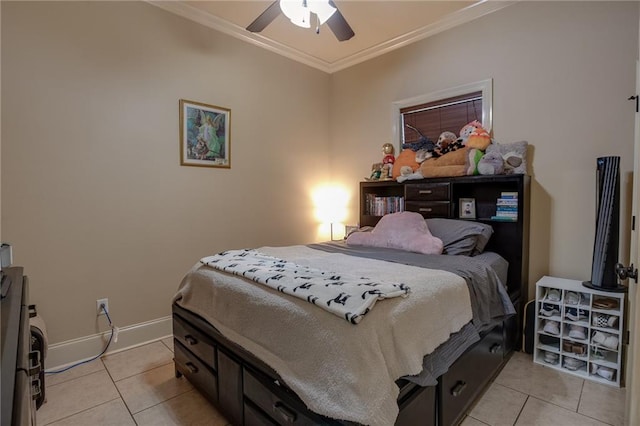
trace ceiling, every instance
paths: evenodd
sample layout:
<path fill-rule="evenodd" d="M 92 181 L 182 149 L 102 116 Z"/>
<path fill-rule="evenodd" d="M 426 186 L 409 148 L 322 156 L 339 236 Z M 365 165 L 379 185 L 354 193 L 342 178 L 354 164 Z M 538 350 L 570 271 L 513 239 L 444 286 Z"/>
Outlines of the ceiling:
<path fill-rule="evenodd" d="M 317 35 L 314 28 L 305 29 L 295 26 L 282 13 L 260 33 L 252 33 L 244 29 L 271 4 L 272 0 L 254 1 L 182 1 L 148 1 L 153 5 L 316 68 L 329 73 L 343 69 L 451 28 L 510 5 L 514 1 L 469 1 L 453 0 L 439 1 L 334 0 L 336 5 L 356 34 L 348 41 L 339 42 L 325 23 Z"/>

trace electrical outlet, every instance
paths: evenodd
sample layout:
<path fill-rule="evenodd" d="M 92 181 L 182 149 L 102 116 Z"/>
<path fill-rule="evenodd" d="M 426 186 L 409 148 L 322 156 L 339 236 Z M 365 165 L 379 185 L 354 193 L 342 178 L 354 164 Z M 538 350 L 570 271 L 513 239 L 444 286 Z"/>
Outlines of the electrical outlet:
<path fill-rule="evenodd" d="M 96 302 L 97 314 L 98 316 L 106 314 L 104 310 L 102 310 L 101 305 L 104 305 L 106 311 L 110 310 L 109 309 L 108 303 L 108 299 L 106 298 L 102 299 L 98 299 Z"/>

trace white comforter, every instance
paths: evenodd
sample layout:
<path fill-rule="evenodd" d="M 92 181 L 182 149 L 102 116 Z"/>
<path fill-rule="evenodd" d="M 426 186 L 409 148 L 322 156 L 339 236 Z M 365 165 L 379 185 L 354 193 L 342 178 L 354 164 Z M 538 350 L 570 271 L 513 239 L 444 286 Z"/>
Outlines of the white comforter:
<path fill-rule="evenodd" d="M 472 317 L 470 298 L 465 280 L 451 273 L 319 251 L 303 246 L 258 248 L 260 252 L 307 266 L 324 269 L 331 272 L 355 274 L 378 279 L 403 282 L 412 289 L 408 297 L 379 301 L 360 323 L 355 325 L 301 300 L 239 277 L 211 269 L 199 262 L 183 279 L 175 299 L 180 306 L 204 317 L 226 337 L 240 345 L 273 368 L 312 411 L 333 418 L 373 425 L 393 425 L 398 414 L 396 380 L 402 376 L 420 374 L 423 357 L 449 338 L 450 334 L 459 331 Z"/>

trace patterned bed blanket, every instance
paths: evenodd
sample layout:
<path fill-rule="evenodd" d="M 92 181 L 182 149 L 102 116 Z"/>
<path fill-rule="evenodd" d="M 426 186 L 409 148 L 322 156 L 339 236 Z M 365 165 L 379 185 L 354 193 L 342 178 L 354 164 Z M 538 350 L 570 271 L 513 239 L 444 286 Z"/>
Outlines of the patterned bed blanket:
<path fill-rule="evenodd" d="M 370 276 L 383 281 L 401 282 L 412 288 L 408 297 L 397 297 L 379 302 L 357 326 L 299 299 L 233 274 L 216 270 L 199 262 L 186 274 L 174 299 L 178 305 L 203 317 L 229 339 L 235 342 L 269 365 L 312 411 L 333 418 L 371 425 L 393 425 L 398 413 L 397 398 L 399 390 L 394 381 L 401 377 L 419 374 L 423 368 L 423 359 L 472 320 L 471 296 L 465 279 L 451 272 L 315 250 L 305 246 L 278 247 L 264 247 L 257 249 L 262 253 L 303 266 L 358 276 Z"/>
<path fill-rule="evenodd" d="M 390 283 L 365 277 L 342 273 L 336 273 L 298 264 L 261 253 L 255 250 L 245 249 L 227 251 L 200 259 L 202 263 L 219 270 L 250 279 L 276 290 L 301 299 L 328 311 L 354 324 L 358 324 L 373 307 L 377 300 L 386 299 L 401 296 L 406 297 L 410 290 L 404 283 Z"/>

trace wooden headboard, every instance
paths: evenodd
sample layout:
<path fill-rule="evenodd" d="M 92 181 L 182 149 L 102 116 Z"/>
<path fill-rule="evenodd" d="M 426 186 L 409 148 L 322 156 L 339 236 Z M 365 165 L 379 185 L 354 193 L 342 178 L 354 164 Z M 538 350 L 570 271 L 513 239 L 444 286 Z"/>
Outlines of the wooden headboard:
<path fill-rule="evenodd" d="M 360 183 L 360 226 L 375 226 L 382 214 L 392 212 L 394 208 L 402 206 L 405 210 L 419 212 L 425 217 L 460 218 L 460 199 L 469 198 L 475 201 L 475 219 L 467 219 L 489 224 L 493 227 L 494 232 L 485 250 L 496 252 L 509 262 L 507 285 L 510 296 L 519 312 L 528 296 L 528 265 L 530 178 L 526 175 L 497 175 L 495 176 L 471 176 L 412 180 L 401 183 L 394 181 L 369 181 Z M 502 197 L 503 193 L 516 193 L 518 201 L 517 206 L 517 220 L 510 222 L 492 219 L 496 214 L 497 199 Z"/>

